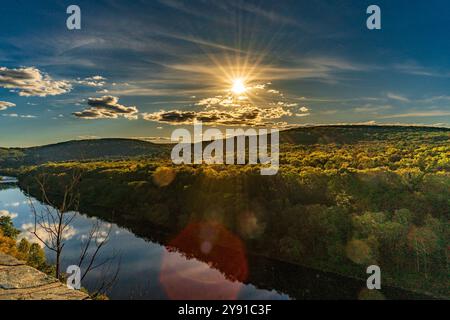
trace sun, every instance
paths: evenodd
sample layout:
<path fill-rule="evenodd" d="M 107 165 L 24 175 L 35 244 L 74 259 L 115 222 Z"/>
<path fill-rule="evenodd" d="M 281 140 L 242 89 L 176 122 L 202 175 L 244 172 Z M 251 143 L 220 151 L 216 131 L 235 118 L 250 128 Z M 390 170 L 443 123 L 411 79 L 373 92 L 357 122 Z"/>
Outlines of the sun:
<path fill-rule="evenodd" d="M 231 92 L 237 95 L 239 95 L 245 93 L 247 90 L 243 79 L 239 78 L 232 80 L 232 85 Z"/>

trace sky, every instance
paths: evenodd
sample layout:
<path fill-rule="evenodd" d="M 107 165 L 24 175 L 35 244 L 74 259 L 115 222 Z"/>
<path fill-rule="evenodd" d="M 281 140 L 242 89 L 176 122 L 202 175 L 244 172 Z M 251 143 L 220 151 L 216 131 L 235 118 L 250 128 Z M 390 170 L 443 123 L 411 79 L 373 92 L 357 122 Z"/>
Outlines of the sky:
<path fill-rule="evenodd" d="M 2 3 L 0 11 L 0 147 L 18 147 L 40 145 L 76 139 L 123 137 L 165 142 L 176 127 L 191 127 L 195 121 L 218 128 L 241 127 L 276 127 L 282 129 L 300 125 L 327 124 L 404 124 L 450 126 L 450 40 L 450 4 L 446 1 L 393 1 L 257 0 L 168 0 L 136 1 L 124 0 L 82 1 L 17 0 Z M 367 6 L 377 4 L 381 10 L 381 30 L 369 30 L 366 26 Z M 77 4 L 81 10 L 81 30 L 69 30 L 66 25 L 68 5 Z"/>

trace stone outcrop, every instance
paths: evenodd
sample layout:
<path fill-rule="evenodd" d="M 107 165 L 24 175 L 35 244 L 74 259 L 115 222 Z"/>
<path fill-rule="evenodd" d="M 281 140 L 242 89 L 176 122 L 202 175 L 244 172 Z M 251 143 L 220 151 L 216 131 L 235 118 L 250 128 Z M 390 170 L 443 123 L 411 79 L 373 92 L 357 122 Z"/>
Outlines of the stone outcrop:
<path fill-rule="evenodd" d="M 68 288 L 55 278 L 47 275 L 6 254 L 0 253 L 0 300 L 82 300 L 90 298 L 85 293 Z"/>

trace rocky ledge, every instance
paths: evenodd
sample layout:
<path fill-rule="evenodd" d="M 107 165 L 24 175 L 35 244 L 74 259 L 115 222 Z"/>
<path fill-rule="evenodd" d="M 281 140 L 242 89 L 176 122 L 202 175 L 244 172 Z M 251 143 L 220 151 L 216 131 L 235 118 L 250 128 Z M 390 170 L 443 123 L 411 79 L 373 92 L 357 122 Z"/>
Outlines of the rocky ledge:
<path fill-rule="evenodd" d="M 90 298 L 86 294 L 79 291 L 69 289 L 55 278 L 47 275 L 6 254 L 0 253 L 0 300 L 84 300 Z"/>

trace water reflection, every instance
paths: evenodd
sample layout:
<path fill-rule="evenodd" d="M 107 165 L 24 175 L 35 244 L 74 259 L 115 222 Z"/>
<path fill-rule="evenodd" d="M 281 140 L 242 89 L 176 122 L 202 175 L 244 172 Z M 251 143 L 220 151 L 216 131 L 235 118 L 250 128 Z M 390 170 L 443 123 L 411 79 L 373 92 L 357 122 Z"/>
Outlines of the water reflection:
<path fill-rule="evenodd" d="M 112 230 L 107 244 L 98 255 L 99 262 L 112 256 L 121 256 L 121 266 L 118 280 L 109 293 L 111 299 L 153 299 L 186 298 L 200 298 L 209 299 L 214 298 L 221 299 L 289 299 L 289 297 L 274 290 L 259 289 L 251 284 L 244 284 L 236 279 L 232 280 L 217 269 L 211 267 L 208 263 L 197 260 L 191 255 L 179 252 L 180 248 L 172 246 L 180 244 L 179 240 L 174 239 L 169 249 L 162 245 L 139 237 L 129 231 L 114 224 L 81 214 L 77 214 L 67 235 L 62 259 L 63 263 L 63 271 L 69 265 L 78 263 L 82 245 L 95 223 L 100 223 L 100 230 Z M 30 227 L 34 226 L 34 218 L 27 196 L 10 182 L 0 184 L 0 215 L 10 216 L 13 220 L 15 226 L 23 231 L 22 236 L 33 240 Z M 100 268 L 91 271 L 81 285 L 92 290 L 98 287 L 99 283 L 105 278 L 105 270 Z M 35 199 L 31 199 L 37 210 L 45 209 L 44 205 Z M 47 257 L 51 263 L 53 257 L 53 253 L 46 249 Z M 101 231 L 95 236 L 102 237 Z M 203 250 L 209 249 L 204 246 Z"/>

